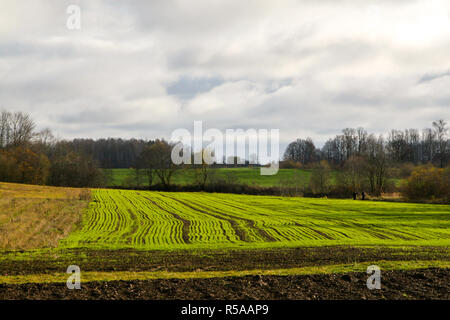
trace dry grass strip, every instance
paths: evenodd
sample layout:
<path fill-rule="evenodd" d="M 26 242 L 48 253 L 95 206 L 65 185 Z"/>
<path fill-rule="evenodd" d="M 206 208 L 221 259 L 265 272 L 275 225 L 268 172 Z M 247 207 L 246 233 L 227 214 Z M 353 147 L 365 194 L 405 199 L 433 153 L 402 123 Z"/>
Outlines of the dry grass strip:
<path fill-rule="evenodd" d="M 23 250 L 50 247 L 56 247 L 59 240 L 65 237 L 80 223 L 82 215 L 88 204 L 90 199 L 90 191 L 87 189 L 65 188 L 27 185 L 7 183 L 0 183 L 0 249 L 11 250 Z"/>

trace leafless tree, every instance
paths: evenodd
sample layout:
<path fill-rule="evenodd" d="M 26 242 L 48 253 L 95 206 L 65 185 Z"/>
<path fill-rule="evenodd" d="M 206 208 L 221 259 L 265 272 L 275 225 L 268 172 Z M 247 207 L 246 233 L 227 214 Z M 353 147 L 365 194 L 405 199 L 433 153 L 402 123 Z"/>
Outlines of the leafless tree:
<path fill-rule="evenodd" d="M 340 183 L 344 185 L 348 190 L 352 192 L 360 192 L 364 190 L 365 180 L 366 180 L 365 171 L 365 167 L 367 166 L 366 161 L 363 156 L 352 156 L 346 161 L 340 174 Z"/>
<path fill-rule="evenodd" d="M 11 115 L 10 113 L 6 111 L 2 111 L 0 115 L 0 148 L 4 148 L 5 147 L 9 144 L 11 131 L 10 124 L 10 119 Z"/>
<path fill-rule="evenodd" d="M 208 163 L 212 162 L 209 156 L 212 152 L 210 150 L 202 149 L 201 152 L 201 159 L 202 163 L 198 165 L 197 164 L 195 168 L 194 175 L 195 181 L 197 185 L 201 186 L 202 189 L 204 189 L 210 177 L 212 171 Z"/>
<path fill-rule="evenodd" d="M 18 146 L 29 143 L 32 140 L 35 127 L 35 122 L 31 119 L 30 115 L 21 112 L 17 112 L 12 114 L 10 121 L 11 131 L 11 144 L 14 146 Z"/>
<path fill-rule="evenodd" d="M 298 139 L 295 141 L 289 144 L 284 154 L 284 160 L 290 160 L 304 164 L 312 162 L 316 160 L 316 149 L 313 142 L 311 138 L 307 138 L 306 140 L 302 139 Z"/>
<path fill-rule="evenodd" d="M 143 169 L 147 177 L 149 187 L 152 186 L 156 175 L 156 164 L 157 160 L 155 157 L 154 149 L 152 149 L 152 144 L 151 146 L 147 146 L 142 152 L 139 157 L 137 166 Z"/>
<path fill-rule="evenodd" d="M 24 145 L 29 144 L 33 138 L 35 126 L 36 126 L 30 115 L 19 112 L 11 113 L 6 111 L 2 111 L 0 118 L 0 147 L 16 147 Z"/>
<path fill-rule="evenodd" d="M 367 142 L 366 142 L 368 135 L 367 131 L 363 128 L 362 127 L 358 127 L 356 130 L 358 145 L 358 155 L 361 155 L 365 153 L 367 148 Z"/>
<path fill-rule="evenodd" d="M 56 143 L 56 139 L 53 134 L 51 130 L 49 128 L 45 128 L 34 135 L 34 145 L 37 150 L 46 154 L 49 154 L 51 147 Z"/>
<path fill-rule="evenodd" d="M 434 157 L 436 147 L 435 138 L 435 133 L 432 129 L 428 128 L 422 131 L 423 159 L 424 163 L 428 162 L 432 162 Z"/>
<path fill-rule="evenodd" d="M 385 150 L 384 141 L 381 135 L 377 140 L 373 135 L 369 139 L 367 160 L 365 170 L 368 180 L 370 188 L 371 193 L 376 195 L 380 195 L 384 191 L 388 177 L 388 159 Z"/>
<path fill-rule="evenodd" d="M 157 140 L 144 151 L 143 159 L 143 168 L 145 168 L 147 175 L 149 179 L 150 186 L 155 176 L 157 176 L 162 184 L 165 186 L 169 186 L 172 178 L 175 172 L 179 169 L 181 169 L 181 166 L 176 165 L 172 162 L 171 155 L 173 146 L 163 140 Z"/>
<path fill-rule="evenodd" d="M 448 140 L 447 139 L 447 131 L 448 133 L 447 123 L 442 119 L 433 122 L 433 125 L 435 134 L 437 141 L 438 150 L 437 150 L 439 157 L 440 167 L 443 168 L 446 159 L 447 147 Z"/>
<path fill-rule="evenodd" d="M 326 160 L 322 160 L 314 165 L 312 174 L 311 175 L 309 184 L 312 192 L 318 194 L 325 195 L 330 192 L 331 186 L 331 170 L 329 165 Z"/>
<path fill-rule="evenodd" d="M 343 136 L 345 152 L 345 159 L 349 159 L 355 152 L 356 154 L 357 146 L 357 139 L 356 130 L 352 128 L 347 128 L 343 130 Z"/>

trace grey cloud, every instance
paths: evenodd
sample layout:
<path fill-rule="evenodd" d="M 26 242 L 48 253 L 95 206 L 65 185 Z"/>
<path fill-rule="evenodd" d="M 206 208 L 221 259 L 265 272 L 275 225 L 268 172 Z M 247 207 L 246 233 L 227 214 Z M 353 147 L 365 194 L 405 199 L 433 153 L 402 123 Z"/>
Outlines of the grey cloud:
<path fill-rule="evenodd" d="M 76 49 L 71 43 L 61 44 L 39 43 L 31 41 L 26 42 L 22 40 L 23 41 L 18 41 L 0 42 L 0 58 L 17 57 L 30 56 L 34 56 L 38 55 L 42 58 L 64 58 L 75 57 L 76 53 Z"/>
<path fill-rule="evenodd" d="M 434 31 L 432 24 L 424 26 L 422 38 L 413 38 L 421 35 L 408 30 L 403 36 L 396 33 L 396 27 L 405 24 L 416 28 L 414 17 L 420 14 L 425 19 L 434 13 L 425 12 L 421 6 L 425 1 L 359 1 L 355 0 L 335 1 L 258 1 L 152 1 L 139 0 L 127 2 L 78 0 L 82 10 L 82 29 L 74 32 L 65 30 L 65 2 L 54 7 L 51 0 L 33 1 L 32 12 L 25 11 L 29 2 L 22 0 L 3 0 L 0 6 L 0 106 L 12 110 L 32 112 L 40 122 L 54 129 L 63 137 L 102 137 L 106 136 L 145 137 L 169 136 L 172 130 L 181 127 L 191 129 L 194 120 L 203 120 L 206 127 L 225 128 L 280 128 L 283 145 L 296 137 L 310 136 L 319 142 L 347 127 L 364 126 L 375 132 L 382 132 L 392 128 L 427 127 L 434 118 L 450 119 L 448 86 L 450 71 L 428 73 L 445 67 L 445 59 L 450 53 L 450 35 L 445 27 Z M 368 5 L 378 6 L 380 19 L 369 25 L 370 16 L 366 15 Z M 234 87 L 218 95 L 214 89 L 238 82 L 249 82 L 253 85 Z M 17 3 L 22 3 L 15 12 L 23 12 L 24 17 L 11 19 L 10 7 L 15 7 Z M 441 0 L 439 11 L 449 10 L 449 4 Z M 204 104 L 204 112 L 192 105 L 193 100 Z M 215 102 L 218 106 L 208 109 Z"/>
<path fill-rule="evenodd" d="M 450 76 L 450 71 L 446 71 L 446 72 L 430 74 L 426 74 L 422 76 L 419 80 L 419 83 L 423 83 L 435 80 L 436 79 L 437 79 Z"/>
<path fill-rule="evenodd" d="M 167 93 L 170 95 L 174 95 L 180 98 L 184 99 L 188 99 L 193 98 L 196 94 L 208 91 L 217 86 L 225 82 L 220 78 L 197 78 L 183 75 L 175 82 L 171 84 L 167 88 Z"/>
<path fill-rule="evenodd" d="M 117 123 L 118 121 L 122 120 L 122 113 L 105 108 L 98 108 L 98 106 L 93 106 L 82 111 L 73 113 L 73 112 L 64 113 L 64 114 L 55 115 L 56 121 L 66 124 L 91 124 L 96 123 L 101 124 L 105 124 L 113 122 Z"/>

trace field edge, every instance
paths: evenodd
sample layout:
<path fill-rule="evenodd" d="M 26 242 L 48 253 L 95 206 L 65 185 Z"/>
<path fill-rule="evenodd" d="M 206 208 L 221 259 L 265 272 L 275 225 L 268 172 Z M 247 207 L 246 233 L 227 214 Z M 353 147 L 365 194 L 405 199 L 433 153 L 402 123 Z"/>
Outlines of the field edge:
<path fill-rule="evenodd" d="M 206 271 L 180 272 L 160 271 L 125 271 L 103 272 L 88 271 L 81 273 L 81 283 L 100 281 L 121 281 L 144 280 L 167 279 L 195 279 L 218 278 L 233 277 L 256 276 L 289 276 L 304 275 L 327 274 L 339 274 L 355 272 L 365 272 L 368 266 L 375 265 L 384 271 L 426 269 L 431 268 L 450 269 L 450 261 L 431 260 L 419 261 L 389 261 L 382 260 L 378 261 L 344 264 L 339 264 L 293 268 L 261 270 L 256 269 L 252 270 Z M 41 283 L 65 283 L 70 275 L 63 273 L 53 273 L 51 274 L 4 275 L 0 276 L 0 284 L 18 284 Z"/>

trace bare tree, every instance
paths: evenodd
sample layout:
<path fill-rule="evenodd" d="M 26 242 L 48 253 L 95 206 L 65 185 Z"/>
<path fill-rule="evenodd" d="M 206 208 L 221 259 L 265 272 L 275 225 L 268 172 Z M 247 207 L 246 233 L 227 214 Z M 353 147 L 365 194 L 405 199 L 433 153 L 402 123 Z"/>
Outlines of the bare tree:
<path fill-rule="evenodd" d="M 55 138 L 52 132 L 49 128 L 46 128 L 36 133 L 35 137 L 35 141 L 41 144 L 47 145 L 51 144 L 55 142 Z"/>
<path fill-rule="evenodd" d="M 11 133 L 10 140 L 10 144 L 15 147 L 22 145 L 27 144 L 32 140 L 34 131 L 36 125 L 29 115 L 21 112 L 16 112 L 11 115 L 10 120 L 10 127 Z"/>
<path fill-rule="evenodd" d="M 152 145 L 147 148 L 144 156 L 145 160 L 144 168 L 146 169 L 147 175 L 149 179 L 149 184 L 153 182 L 154 176 L 157 176 L 162 184 L 165 186 L 169 186 L 172 178 L 174 174 L 182 166 L 177 166 L 172 162 L 171 155 L 173 146 L 163 140 L 156 140 Z"/>
<path fill-rule="evenodd" d="M 424 162 L 432 162 L 434 157 L 435 151 L 435 133 L 432 129 L 428 128 L 422 131 L 422 146 L 423 144 L 422 150 L 423 157 L 422 160 Z"/>
<path fill-rule="evenodd" d="M 365 169 L 367 165 L 366 160 L 361 156 L 351 156 L 345 163 L 342 170 L 339 175 L 339 181 L 342 186 L 346 188 L 346 192 L 360 192 L 364 190 L 364 187 L 366 178 L 365 173 Z"/>
<path fill-rule="evenodd" d="M 365 170 L 368 180 L 370 188 L 371 193 L 376 195 L 380 195 L 385 189 L 388 176 L 388 161 L 382 136 L 377 139 L 373 136 L 371 136 L 368 141 L 368 152 L 366 166 Z"/>
<path fill-rule="evenodd" d="M 355 129 L 351 128 L 347 128 L 343 130 L 343 136 L 345 152 L 345 159 L 347 159 L 351 157 L 355 152 L 356 154 L 357 146 L 357 133 Z"/>
<path fill-rule="evenodd" d="M 202 162 L 200 165 L 196 165 L 194 173 L 195 182 L 203 189 L 204 189 L 210 177 L 212 171 L 208 163 L 211 163 L 211 159 L 210 157 L 211 153 L 209 150 L 203 149 L 201 151 L 201 158 Z"/>
<path fill-rule="evenodd" d="M 358 155 L 364 154 L 366 152 L 367 148 L 367 139 L 368 135 L 367 131 L 363 128 L 362 127 L 358 127 L 356 130 L 358 145 Z"/>
<path fill-rule="evenodd" d="M 0 115 L 0 148 L 4 148 L 5 147 L 9 144 L 11 131 L 10 124 L 10 120 L 11 114 L 8 112 L 3 110 Z"/>
<path fill-rule="evenodd" d="M 446 160 L 447 144 L 447 130 L 448 132 L 447 123 L 443 120 L 441 119 L 433 122 L 433 125 L 435 134 L 437 141 L 438 151 L 440 163 L 440 167 L 443 168 Z"/>
<path fill-rule="evenodd" d="M 49 128 L 45 128 L 34 135 L 34 141 L 35 148 L 44 153 L 47 154 L 49 153 L 51 147 L 56 143 L 56 139 L 53 134 L 51 130 Z"/>
<path fill-rule="evenodd" d="M 323 160 L 314 165 L 313 171 L 311 175 L 309 184 L 311 189 L 313 193 L 320 193 L 321 195 L 325 195 L 330 192 L 331 186 L 331 170 L 327 160 Z"/>
<path fill-rule="evenodd" d="M 149 187 L 151 187 L 153 184 L 156 174 L 155 172 L 157 159 L 155 159 L 155 154 L 152 149 L 151 146 L 147 146 L 142 152 L 139 157 L 137 163 L 138 161 L 137 167 L 139 167 L 143 169 L 147 178 Z"/>
<path fill-rule="evenodd" d="M 313 142 L 311 138 L 307 138 L 306 140 L 302 139 L 298 139 L 295 141 L 289 144 L 284 154 L 284 160 L 290 160 L 304 164 L 312 162 L 316 160 L 316 149 Z"/>

